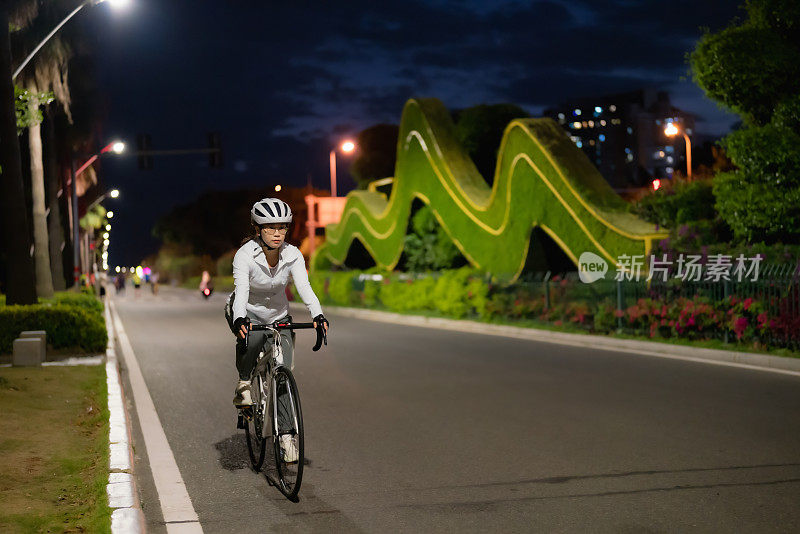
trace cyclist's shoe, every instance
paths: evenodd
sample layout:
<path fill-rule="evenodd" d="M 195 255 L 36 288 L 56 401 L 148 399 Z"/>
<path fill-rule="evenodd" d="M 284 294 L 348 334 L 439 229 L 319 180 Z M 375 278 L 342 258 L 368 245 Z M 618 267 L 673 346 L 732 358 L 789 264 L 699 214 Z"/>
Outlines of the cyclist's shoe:
<path fill-rule="evenodd" d="M 235 391 L 235 396 L 232 403 L 238 407 L 251 406 L 252 404 L 250 387 L 251 385 L 250 381 L 239 380 L 238 384 Z"/>
<path fill-rule="evenodd" d="M 299 454 L 295 438 L 289 434 L 280 435 L 280 443 L 283 454 L 283 462 L 288 463 L 294 463 L 298 461 Z"/>

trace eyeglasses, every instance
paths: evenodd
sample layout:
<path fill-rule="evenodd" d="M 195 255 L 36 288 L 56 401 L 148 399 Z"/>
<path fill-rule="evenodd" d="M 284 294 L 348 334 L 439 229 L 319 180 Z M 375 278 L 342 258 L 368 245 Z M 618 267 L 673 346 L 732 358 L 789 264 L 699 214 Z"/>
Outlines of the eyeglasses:
<path fill-rule="evenodd" d="M 273 227 L 265 226 L 260 229 L 267 231 L 269 233 L 279 233 L 283 234 L 287 233 L 288 229 L 289 229 L 289 225 L 281 225 L 277 227 Z"/>

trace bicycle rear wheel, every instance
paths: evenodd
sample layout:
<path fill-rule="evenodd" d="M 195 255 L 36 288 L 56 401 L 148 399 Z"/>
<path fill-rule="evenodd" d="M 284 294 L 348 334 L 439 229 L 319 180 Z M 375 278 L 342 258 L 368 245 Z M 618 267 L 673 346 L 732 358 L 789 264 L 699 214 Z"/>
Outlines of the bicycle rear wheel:
<path fill-rule="evenodd" d="M 267 397 L 262 376 L 256 373 L 251 382 L 251 398 L 253 403 L 251 407 L 247 409 L 249 413 L 245 413 L 246 422 L 245 430 L 249 455 L 253 469 L 257 472 L 260 471 L 264 461 L 267 441 L 265 435 L 265 419 L 267 412 Z"/>
<path fill-rule="evenodd" d="M 272 432 L 272 442 L 278 481 L 277 487 L 289 500 L 296 501 L 301 484 L 304 464 L 304 442 L 302 414 L 297 386 L 291 371 L 285 368 L 279 368 L 274 375 L 273 389 L 275 402 L 270 404 L 270 420 Z M 296 451 L 296 456 L 290 451 L 284 449 L 285 445 L 293 446 Z"/>

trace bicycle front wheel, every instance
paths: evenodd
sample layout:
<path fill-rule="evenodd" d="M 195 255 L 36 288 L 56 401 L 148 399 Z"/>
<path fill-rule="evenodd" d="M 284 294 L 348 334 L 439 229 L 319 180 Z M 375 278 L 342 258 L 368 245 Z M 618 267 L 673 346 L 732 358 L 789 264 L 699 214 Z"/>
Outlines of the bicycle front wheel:
<path fill-rule="evenodd" d="M 290 370 L 280 367 L 273 376 L 273 396 L 270 413 L 276 469 L 278 477 L 278 488 L 289 500 L 296 501 L 301 484 L 304 464 L 304 442 L 302 414 L 297 386 L 294 378 Z"/>
<path fill-rule="evenodd" d="M 245 430 L 249 455 L 253 469 L 257 472 L 261 470 L 265 456 L 266 444 L 267 440 L 265 437 L 265 419 L 267 416 L 267 399 L 266 388 L 261 375 L 256 373 L 251 382 L 251 397 L 253 404 L 248 408 L 248 412 L 245 416 L 247 422 Z"/>

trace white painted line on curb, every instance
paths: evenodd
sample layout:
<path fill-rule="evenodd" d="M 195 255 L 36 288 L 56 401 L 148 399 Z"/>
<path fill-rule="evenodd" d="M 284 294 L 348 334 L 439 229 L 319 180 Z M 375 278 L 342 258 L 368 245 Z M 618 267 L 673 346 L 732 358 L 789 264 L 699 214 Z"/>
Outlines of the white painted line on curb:
<path fill-rule="evenodd" d="M 105 318 L 108 336 L 108 342 L 106 352 L 106 367 L 109 415 L 109 479 L 106 490 L 110 508 L 114 508 L 111 519 L 111 530 L 113 534 L 139 534 L 145 532 L 145 521 L 138 499 L 133 471 L 133 458 L 127 412 L 125 408 L 115 347 L 115 336 L 109 307 L 111 302 L 107 302 L 105 308 Z"/>
<path fill-rule="evenodd" d="M 203 533 L 202 529 L 162 426 L 133 349 L 114 305 L 111 301 L 110 307 L 113 317 L 123 358 L 127 367 L 137 414 L 142 432 L 152 474 L 162 510 L 162 514 L 169 533 L 185 532 L 190 533 Z"/>
<path fill-rule="evenodd" d="M 746 369 L 800 377 L 800 371 L 772 367 L 769 363 L 781 361 L 782 357 L 767 355 L 722 351 L 714 349 L 694 348 L 689 346 L 660 344 L 645 341 L 605 338 L 594 335 L 573 334 L 506 325 L 500 325 L 471 321 L 398 314 L 391 312 L 332 306 L 326 306 L 332 312 L 344 316 L 389 323 L 470 333 L 514 338 L 547 343 L 651 356 L 662 358 Z M 708 357 L 676 354 L 675 352 L 693 350 L 700 354 L 708 354 Z M 625 345 L 643 345 L 645 344 L 660 345 L 658 351 L 650 347 L 639 346 L 635 347 Z M 747 364 L 742 361 L 764 362 L 764 365 Z M 784 364 L 793 364 L 796 362 L 780 362 Z"/>

